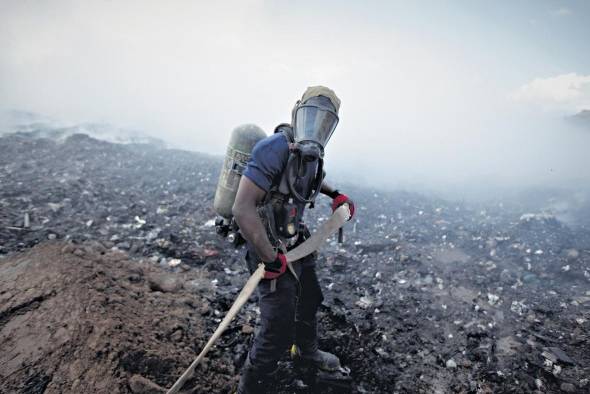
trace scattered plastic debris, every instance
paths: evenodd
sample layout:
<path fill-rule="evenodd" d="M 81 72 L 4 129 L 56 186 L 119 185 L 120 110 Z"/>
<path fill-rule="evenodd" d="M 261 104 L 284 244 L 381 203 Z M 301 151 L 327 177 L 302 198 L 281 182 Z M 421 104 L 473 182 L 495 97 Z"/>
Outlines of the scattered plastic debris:
<path fill-rule="evenodd" d="M 450 359 L 446 361 L 446 367 L 450 369 L 454 369 L 457 368 L 457 363 L 452 359 Z"/>
<path fill-rule="evenodd" d="M 179 259 L 171 259 L 166 263 L 171 267 L 175 267 L 181 264 L 183 262 Z"/>
<path fill-rule="evenodd" d="M 317 269 L 325 300 L 320 311 L 320 341 L 337 353 L 346 351 L 345 363 L 355 371 L 356 392 L 503 392 L 507 387 L 516 392 L 565 392 L 563 382 L 572 382 L 576 391 L 587 391 L 590 364 L 584 350 L 588 348 L 588 306 L 590 275 L 590 234 L 564 223 L 541 207 L 525 208 L 533 214 L 523 214 L 522 206 L 505 201 L 487 204 L 454 203 L 410 192 L 381 192 L 352 185 L 345 187 L 357 204 L 358 214 L 344 229 L 346 240 L 341 246 L 331 240 L 319 254 Z M 97 143 L 90 139 L 67 139 L 56 145 L 45 139 L 41 145 L 25 134 L 3 139 L 0 148 L 0 190 L 23 191 L 8 198 L 0 195 L 0 257 L 24 250 L 48 239 L 66 240 L 77 246 L 97 241 L 109 252 L 118 249 L 138 260 L 138 266 L 159 268 L 186 280 L 155 283 L 156 288 L 207 295 L 192 309 L 210 333 L 226 312 L 249 274 L 241 255 L 215 233 L 211 205 L 221 161 L 209 156 L 186 152 Z M 229 352 L 216 352 L 208 361 L 212 377 L 218 374 L 225 385 L 219 392 L 228 392 L 240 369 L 259 313 L 253 296 L 234 326 L 223 337 L 220 346 L 228 346 Z M 330 212 L 326 198 L 321 196 L 315 209 L 307 211 L 306 221 L 313 232 Z M 181 330 L 173 329 L 162 337 L 185 341 L 187 350 L 194 351 Z M 154 382 L 168 382 L 173 371 L 154 377 Z M 558 346 L 576 367 L 548 348 Z M 85 256 L 84 248 L 76 246 L 76 253 Z M 20 168 L 21 160 L 36 164 Z M 25 227 L 25 212 L 29 214 L 29 228 Z M 155 300 L 166 292 L 154 291 Z"/>

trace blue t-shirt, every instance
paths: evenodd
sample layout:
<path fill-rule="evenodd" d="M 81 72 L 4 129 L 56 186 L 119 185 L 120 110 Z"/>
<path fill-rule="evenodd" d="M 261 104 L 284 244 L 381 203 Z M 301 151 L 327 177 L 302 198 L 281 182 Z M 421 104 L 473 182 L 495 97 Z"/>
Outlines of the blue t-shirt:
<path fill-rule="evenodd" d="M 269 192 L 272 185 L 278 185 L 287 162 L 289 154 L 289 147 L 286 137 L 281 133 L 276 133 L 259 141 L 253 148 L 250 160 L 248 162 L 243 174 L 264 191 Z"/>
<path fill-rule="evenodd" d="M 278 185 L 280 182 L 289 157 L 289 145 L 287 139 L 284 134 L 279 132 L 261 140 L 254 146 L 251 157 L 246 166 L 243 175 L 247 177 L 258 186 L 268 193 L 273 185 Z M 251 272 L 255 270 L 260 260 L 256 253 L 254 246 L 249 242 L 247 242 L 247 248 L 248 252 L 246 256 Z M 315 254 L 311 254 L 303 259 L 294 267 L 315 267 Z"/>

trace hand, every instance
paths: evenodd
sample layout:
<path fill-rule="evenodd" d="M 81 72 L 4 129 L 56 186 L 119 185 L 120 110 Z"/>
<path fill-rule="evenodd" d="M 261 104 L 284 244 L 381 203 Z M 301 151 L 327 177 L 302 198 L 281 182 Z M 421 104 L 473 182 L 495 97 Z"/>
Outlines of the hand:
<path fill-rule="evenodd" d="M 275 279 L 282 275 L 286 271 L 287 265 L 287 259 L 285 255 L 278 251 L 275 260 L 271 262 L 263 262 L 265 267 L 264 278 L 267 279 Z"/>
<path fill-rule="evenodd" d="M 355 211 L 355 207 L 353 202 L 347 195 L 338 193 L 333 199 L 332 206 L 332 207 L 333 212 L 339 207 L 344 204 L 348 204 L 349 206 L 350 215 L 348 219 L 349 220 L 351 220 L 353 216 Z"/>

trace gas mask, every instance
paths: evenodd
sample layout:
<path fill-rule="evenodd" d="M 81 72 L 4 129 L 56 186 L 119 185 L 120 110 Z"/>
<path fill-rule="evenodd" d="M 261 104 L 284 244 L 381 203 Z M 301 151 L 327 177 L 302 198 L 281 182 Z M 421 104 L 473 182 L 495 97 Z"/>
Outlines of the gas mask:
<path fill-rule="evenodd" d="M 294 113 L 293 125 L 295 142 L 302 145 L 311 143 L 315 143 L 322 152 L 334 131 L 339 119 L 336 111 L 329 98 L 321 96 L 317 96 L 309 99 L 303 103 L 296 106 Z"/>
<path fill-rule="evenodd" d="M 274 221 L 269 227 L 276 240 L 277 237 L 296 242 L 303 226 L 303 213 L 306 205 L 313 209 L 314 201 L 321 189 L 325 174 L 323 167 L 324 149 L 334 131 L 338 121 L 338 113 L 340 101 L 333 91 L 323 86 L 314 86 L 307 89 L 301 99 L 297 102 L 292 111 L 291 122 L 286 133 L 290 142 L 289 147 L 289 157 L 278 190 L 279 197 L 271 207 L 272 211 L 266 216 Z"/>
<path fill-rule="evenodd" d="M 320 191 L 324 176 L 323 165 L 324 149 L 335 129 L 339 119 L 337 113 L 340 103 L 338 99 L 332 91 L 323 87 L 312 87 L 307 90 L 302 99 L 298 102 L 293 110 L 292 117 L 294 144 L 292 150 L 294 154 L 290 155 L 287 167 L 288 175 L 288 183 L 291 194 L 301 203 L 313 203 Z"/>

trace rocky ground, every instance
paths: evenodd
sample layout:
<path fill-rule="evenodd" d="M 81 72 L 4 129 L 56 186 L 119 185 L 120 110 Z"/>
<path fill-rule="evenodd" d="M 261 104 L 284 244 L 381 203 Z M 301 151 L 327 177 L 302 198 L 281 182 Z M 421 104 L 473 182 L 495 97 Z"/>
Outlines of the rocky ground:
<path fill-rule="evenodd" d="M 159 392 L 171 385 L 198 353 L 248 277 L 240 252 L 214 233 L 212 202 L 221 158 L 147 145 L 106 143 L 81 135 L 48 139 L 32 132 L 0 137 L 0 393 L 115 392 Z M 321 345 L 334 351 L 352 371 L 352 393 L 470 393 L 589 392 L 590 388 L 590 231 L 584 214 L 573 214 L 579 221 L 568 225 L 543 206 L 504 201 L 475 205 L 410 193 L 343 187 L 357 202 L 357 218 L 346 225 L 344 245 L 331 240 L 320 254 L 319 272 L 326 300 L 320 312 Z M 229 392 L 236 382 L 256 326 L 257 310 L 254 296 L 185 388 L 190 392 Z M 276 392 L 303 391 L 293 383 L 291 364 L 286 356 Z M 323 198 L 306 219 L 312 228 L 327 218 L 329 201 Z M 548 200 L 546 207 L 555 207 L 557 202 Z M 331 391 L 323 386 L 315 392 Z"/>

